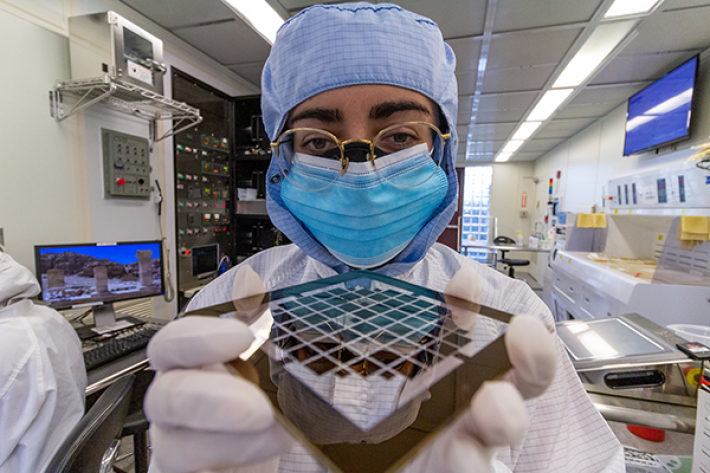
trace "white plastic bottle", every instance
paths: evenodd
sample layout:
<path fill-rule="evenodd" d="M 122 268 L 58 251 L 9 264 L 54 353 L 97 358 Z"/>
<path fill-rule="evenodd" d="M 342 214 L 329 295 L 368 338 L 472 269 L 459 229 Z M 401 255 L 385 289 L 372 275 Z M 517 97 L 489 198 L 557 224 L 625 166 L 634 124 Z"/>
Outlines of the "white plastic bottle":
<path fill-rule="evenodd" d="M 522 232 L 518 231 L 517 234 L 517 246 L 523 247 L 523 236 Z"/>

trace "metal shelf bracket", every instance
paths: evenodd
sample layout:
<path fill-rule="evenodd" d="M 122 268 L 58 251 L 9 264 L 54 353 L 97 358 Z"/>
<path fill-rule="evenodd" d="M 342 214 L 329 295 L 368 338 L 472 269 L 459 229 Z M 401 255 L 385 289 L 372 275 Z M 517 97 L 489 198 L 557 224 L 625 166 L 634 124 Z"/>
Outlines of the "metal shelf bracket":
<path fill-rule="evenodd" d="M 111 108 L 125 113 L 149 120 L 152 139 L 157 142 L 181 132 L 200 123 L 202 119 L 199 109 L 190 106 L 183 102 L 176 101 L 137 86 L 120 81 L 108 75 L 96 78 L 66 81 L 59 82 L 50 94 L 50 113 L 57 121 L 61 121 L 82 110 L 99 102 L 106 102 Z M 172 126 L 159 137 L 156 136 L 156 122 L 172 120 Z M 65 97 L 70 98 L 71 108 L 65 112 Z"/>

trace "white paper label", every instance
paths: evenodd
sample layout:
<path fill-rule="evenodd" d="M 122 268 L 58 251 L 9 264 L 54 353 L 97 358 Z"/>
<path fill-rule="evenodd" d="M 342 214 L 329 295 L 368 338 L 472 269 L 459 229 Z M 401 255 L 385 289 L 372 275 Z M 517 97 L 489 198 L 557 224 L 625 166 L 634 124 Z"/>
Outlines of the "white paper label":
<path fill-rule="evenodd" d="M 134 62 L 130 60 L 127 60 L 128 75 L 131 77 L 148 84 L 153 85 L 153 76 L 151 70 Z"/>

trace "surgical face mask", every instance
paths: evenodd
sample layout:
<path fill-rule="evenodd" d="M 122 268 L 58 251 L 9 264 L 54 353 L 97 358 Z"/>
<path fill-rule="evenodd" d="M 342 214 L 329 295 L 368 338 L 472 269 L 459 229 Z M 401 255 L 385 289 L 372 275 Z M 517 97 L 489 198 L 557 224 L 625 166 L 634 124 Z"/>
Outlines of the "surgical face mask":
<path fill-rule="evenodd" d="M 445 173 L 431 158 L 426 145 L 420 145 L 379 158 L 377 171 L 370 162 L 354 162 L 350 164 L 346 174 L 338 177 L 341 165 L 339 161 L 296 153 L 289 171 L 289 179 L 282 183 L 281 197 L 290 211 L 335 257 L 352 267 L 367 269 L 382 265 L 402 251 L 425 225 L 442 202 L 448 189 L 448 182 Z M 303 188 L 319 188 L 317 181 L 325 180 L 334 184 L 316 192 L 309 192 Z M 406 187 L 406 182 L 423 182 L 415 187 Z M 402 184 L 398 188 L 390 183 Z"/>

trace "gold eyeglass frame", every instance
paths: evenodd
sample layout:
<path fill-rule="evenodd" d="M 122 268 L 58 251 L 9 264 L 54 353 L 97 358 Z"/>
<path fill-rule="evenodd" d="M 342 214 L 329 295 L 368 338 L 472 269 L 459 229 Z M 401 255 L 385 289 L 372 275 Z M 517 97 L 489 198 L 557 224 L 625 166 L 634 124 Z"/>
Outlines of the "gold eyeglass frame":
<path fill-rule="evenodd" d="M 298 185 L 288 178 L 288 173 L 281 165 L 279 157 L 279 143 L 281 143 L 283 137 L 301 131 L 309 131 L 322 133 L 332 138 L 339 148 L 341 156 L 339 160 L 342 164 L 339 173 L 339 177 L 344 175 L 347 171 L 349 166 L 349 158 L 346 157 L 344 147 L 351 143 L 367 143 L 369 146 L 369 151 L 367 159 L 379 174 L 373 161 L 379 157 L 375 155 L 375 144 L 383 134 L 393 129 L 404 126 L 411 125 L 423 125 L 428 127 L 433 131 L 437 133 L 441 140 L 442 146 L 440 151 L 441 155 L 437 164 L 439 168 L 443 158 L 446 141 L 452 137 L 450 133 L 443 134 L 435 125 L 425 122 L 403 122 L 386 127 L 376 134 L 372 140 L 353 139 L 349 140 L 341 141 L 333 134 L 325 130 L 314 128 L 296 128 L 287 130 L 280 135 L 275 142 L 271 142 L 272 153 L 276 156 L 278 166 L 284 176 L 293 185 L 303 190 L 311 192 L 317 192 L 325 189 L 334 183 L 338 179 L 336 178 L 323 187 L 318 189 L 306 189 Z M 382 176 L 387 183 L 395 187 L 402 188 L 415 188 L 425 183 L 434 176 L 435 171 L 425 180 L 420 183 L 413 186 L 398 186 Z"/>

